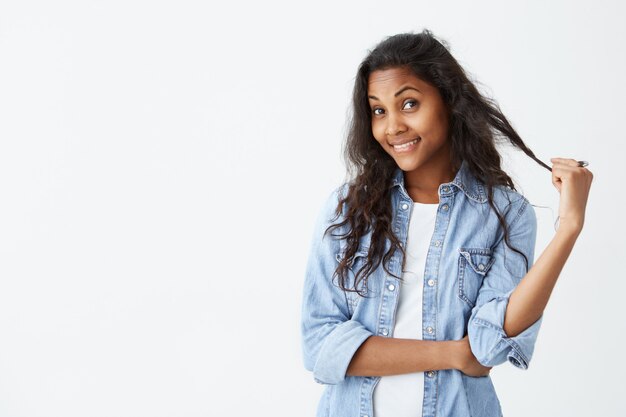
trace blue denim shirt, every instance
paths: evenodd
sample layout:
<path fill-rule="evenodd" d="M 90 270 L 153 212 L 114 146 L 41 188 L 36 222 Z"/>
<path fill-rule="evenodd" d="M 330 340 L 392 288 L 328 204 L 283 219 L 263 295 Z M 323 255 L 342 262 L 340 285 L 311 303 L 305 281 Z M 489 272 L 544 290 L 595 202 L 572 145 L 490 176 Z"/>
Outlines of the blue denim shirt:
<path fill-rule="evenodd" d="M 505 245 L 502 228 L 487 200 L 486 187 L 472 175 L 464 161 L 453 181 L 439 185 L 439 203 L 424 270 L 422 339 L 435 341 L 458 340 L 468 334 L 472 353 L 482 365 L 491 367 L 507 362 L 521 369 L 528 369 L 543 316 L 515 337 L 508 337 L 503 329 L 504 317 L 510 294 L 527 272 L 524 258 Z M 304 367 L 312 373 L 315 381 L 326 385 L 316 412 L 317 417 L 373 417 L 373 391 L 381 376 L 346 376 L 346 370 L 356 350 L 370 335 L 392 337 L 401 281 L 387 274 L 380 265 L 367 280 L 367 297 L 343 291 L 332 280 L 332 275 L 345 250 L 345 241 L 328 233 L 322 238 L 326 226 L 343 219 L 332 221 L 339 196 L 347 192 L 347 182 L 333 190 L 323 205 L 316 221 L 305 271 L 301 317 L 301 336 Z M 423 416 L 501 417 L 502 410 L 490 376 L 472 377 L 454 369 L 424 371 Z M 529 267 L 533 264 L 537 222 L 534 209 L 526 198 L 508 187 L 496 186 L 492 196 L 501 214 L 505 212 L 511 244 L 528 257 Z M 398 167 L 391 184 L 392 227 L 405 248 L 413 202 L 405 189 L 403 173 Z M 367 256 L 372 231 L 361 238 L 351 271 L 357 271 Z M 396 275 L 402 276 L 402 254 L 397 250 L 388 266 Z"/>

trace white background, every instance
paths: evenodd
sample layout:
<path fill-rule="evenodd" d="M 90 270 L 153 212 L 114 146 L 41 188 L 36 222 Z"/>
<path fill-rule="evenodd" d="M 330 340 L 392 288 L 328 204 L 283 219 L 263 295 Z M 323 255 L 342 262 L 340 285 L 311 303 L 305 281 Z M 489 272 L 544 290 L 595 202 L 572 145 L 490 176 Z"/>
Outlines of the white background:
<path fill-rule="evenodd" d="M 624 187 L 619 177 L 624 157 L 625 35 L 624 6 L 618 2 L 436 2 L 430 1 L 238 2 L 216 5 L 202 1 L 107 1 L 2 1 L 0 11 L 0 416 L 313 416 L 322 388 L 302 366 L 299 336 L 301 291 L 312 224 L 325 196 L 345 178 L 340 152 L 356 69 L 368 50 L 387 35 L 426 28 L 450 43 L 451 51 L 487 95 L 495 98 L 514 127 L 539 158 L 564 157 L 589 160 L 594 177 L 584 228 L 553 293 L 529 369 L 524 372 L 507 363 L 490 371 L 506 416 L 624 416 L 625 371 Z M 536 258 L 553 237 L 559 197 L 547 171 L 519 151 L 504 149 L 509 174 L 536 207 L 539 223 Z"/>

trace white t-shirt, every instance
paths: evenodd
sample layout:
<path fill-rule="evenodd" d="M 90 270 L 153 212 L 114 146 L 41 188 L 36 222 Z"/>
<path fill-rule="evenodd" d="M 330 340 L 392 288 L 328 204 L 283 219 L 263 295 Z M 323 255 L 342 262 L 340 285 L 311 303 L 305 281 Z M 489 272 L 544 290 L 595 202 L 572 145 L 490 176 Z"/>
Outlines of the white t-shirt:
<path fill-rule="evenodd" d="M 394 328 L 393 337 L 409 339 L 422 339 L 422 317 L 424 274 L 426 258 L 432 235 L 434 231 L 438 203 L 431 204 L 414 202 L 409 223 L 409 230 L 405 249 L 407 258 L 402 276 L 403 280 L 399 282 L 399 297 Z M 382 376 L 375 388 L 373 397 L 374 417 L 422 417 L 422 410 L 424 390 L 424 372 L 417 372 L 397 375 Z"/>

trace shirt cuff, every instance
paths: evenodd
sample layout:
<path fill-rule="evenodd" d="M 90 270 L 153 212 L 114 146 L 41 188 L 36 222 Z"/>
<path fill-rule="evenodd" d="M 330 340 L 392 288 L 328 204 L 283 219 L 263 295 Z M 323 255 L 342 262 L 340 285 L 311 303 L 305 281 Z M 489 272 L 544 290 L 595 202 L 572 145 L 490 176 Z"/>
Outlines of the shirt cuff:
<path fill-rule="evenodd" d="M 472 352 L 478 361 L 484 366 L 492 367 L 508 361 L 516 367 L 524 370 L 528 368 L 543 318 L 543 313 L 536 322 L 514 337 L 508 337 L 503 328 L 505 314 L 511 291 L 506 296 L 498 297 L 488 302 L 475 311 L 469 322 L 468 329 L 468 336 Z"/>
<path fill-rule="evenodd" d="M 319 354 L 313 369 L 313 375 L 316 382 L 326 384 L 337 384 L 341 382 L 345 379 L 347 369 L 355 353 L 360 346 L 367 338 L 373 334 L 357 321 L 353 320 L 348 320 L 337 325 L 326 337 L 320 349 Z"/>

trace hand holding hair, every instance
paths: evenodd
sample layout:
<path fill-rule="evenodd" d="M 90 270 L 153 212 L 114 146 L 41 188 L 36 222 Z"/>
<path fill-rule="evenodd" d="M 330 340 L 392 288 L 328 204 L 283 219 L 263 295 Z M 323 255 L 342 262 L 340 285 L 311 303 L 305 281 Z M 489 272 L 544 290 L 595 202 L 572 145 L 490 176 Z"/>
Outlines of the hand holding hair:
<path fill-rule="evenodd" d="M 559 225 L 559 229 L 565 227 L 577 234 L 581 231 L 584 223 L 585 211 L 590 188 L 593 178 L 593 173 L 584 167 L 588 165 L 588 161 L 579 161 L 569 158 L 550 158 L 553 163 L 552 170 L 552 183 L 556 187 L 560 194 L 559 213 L 558 217 Z"/>

